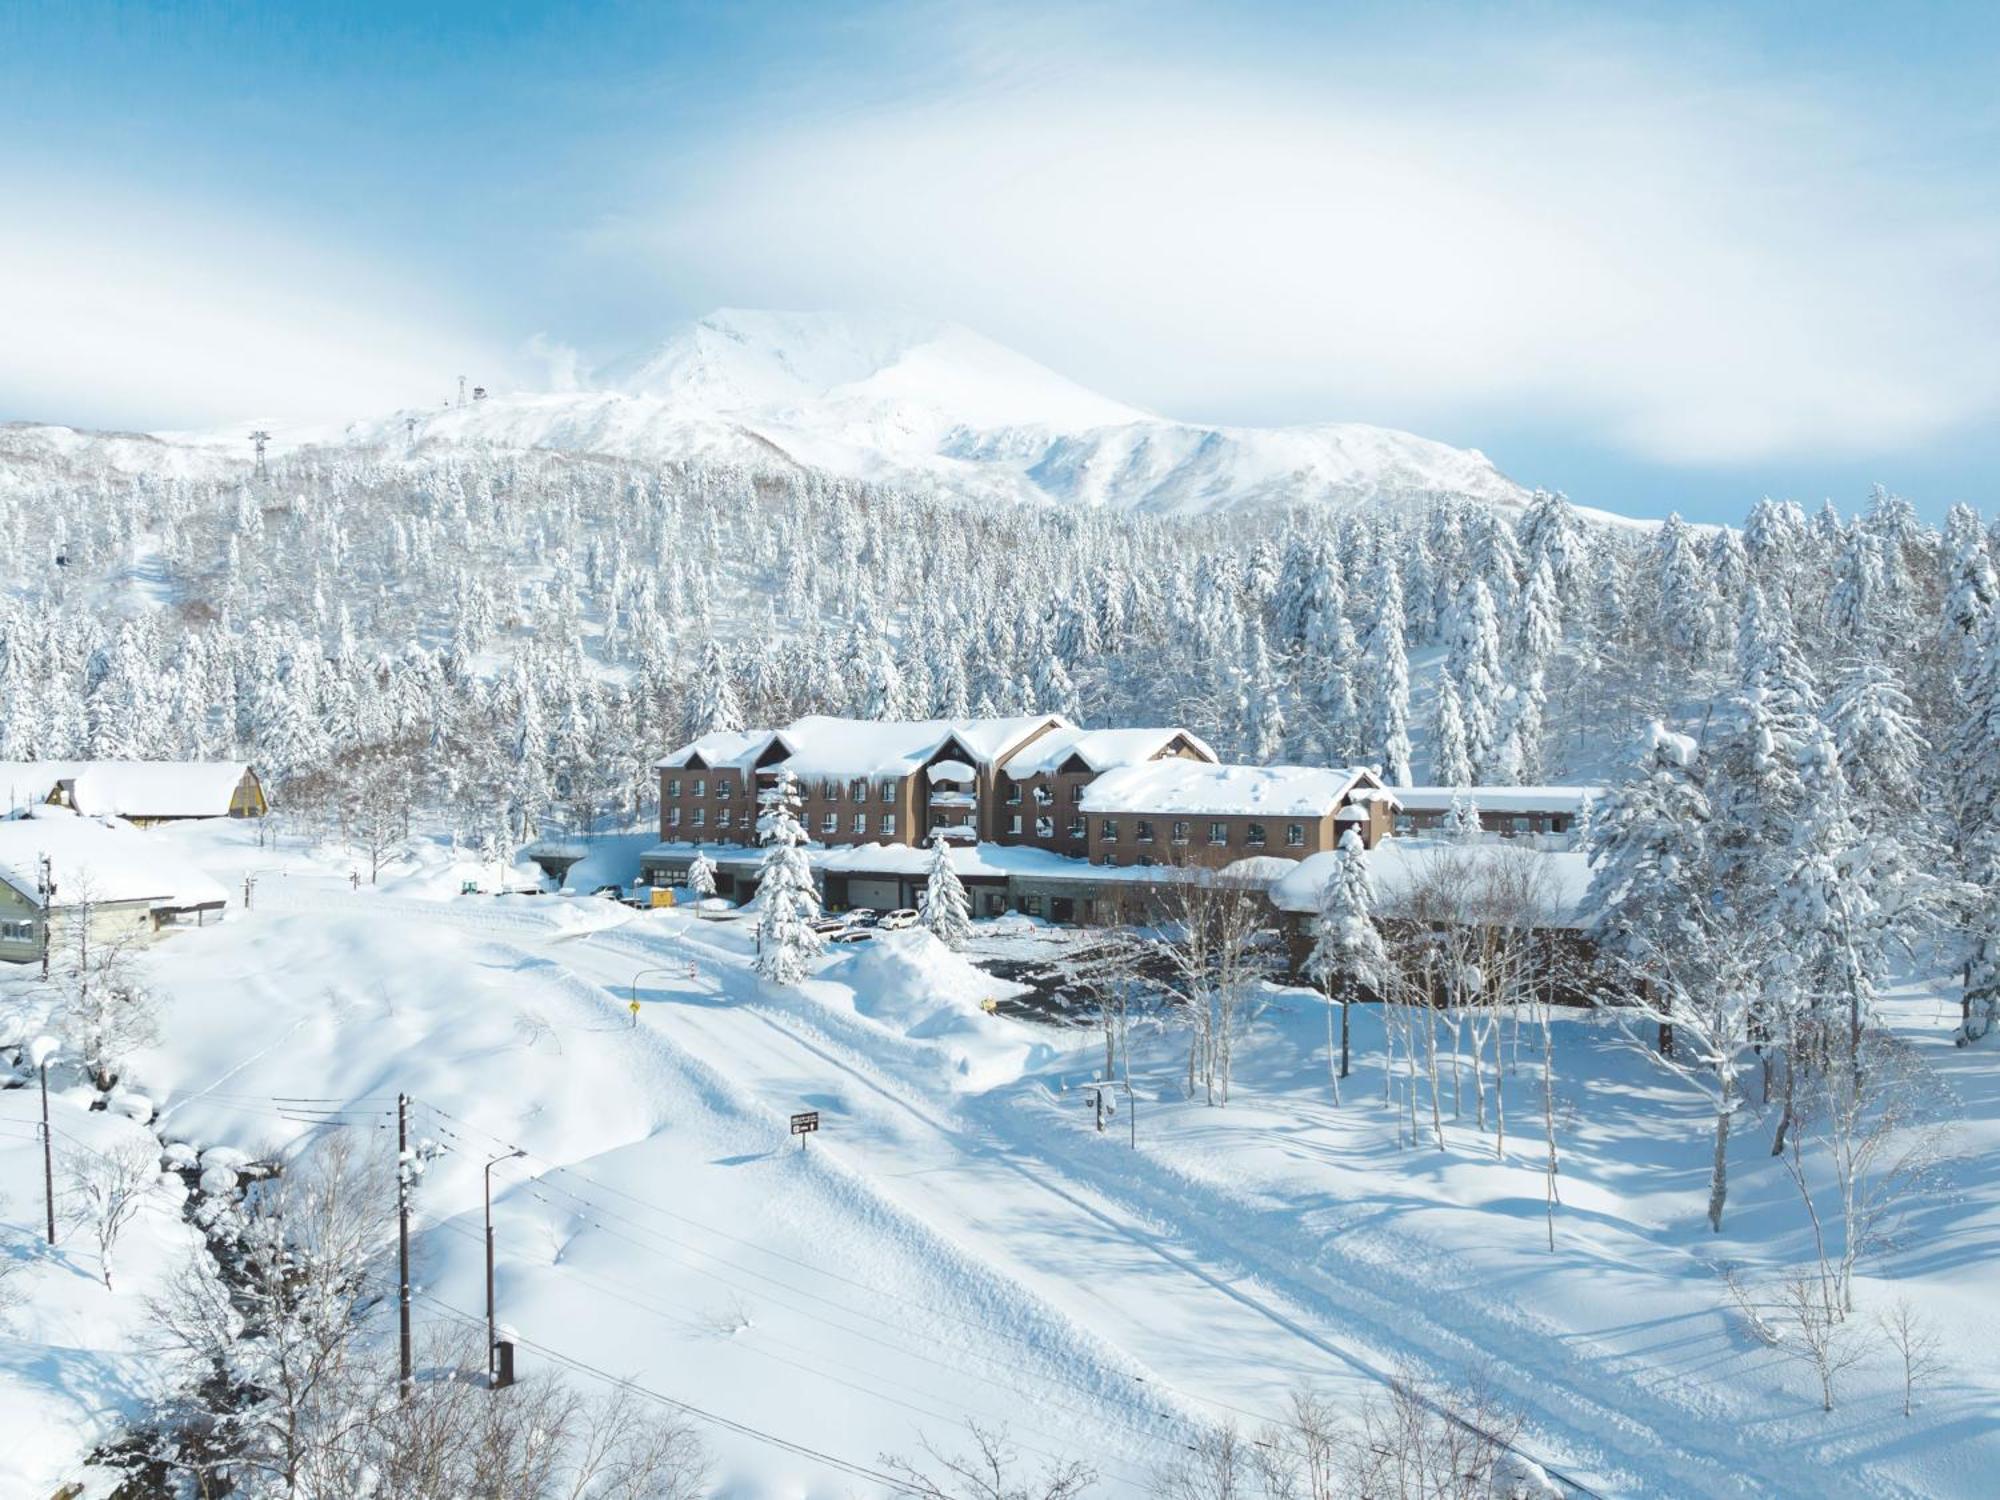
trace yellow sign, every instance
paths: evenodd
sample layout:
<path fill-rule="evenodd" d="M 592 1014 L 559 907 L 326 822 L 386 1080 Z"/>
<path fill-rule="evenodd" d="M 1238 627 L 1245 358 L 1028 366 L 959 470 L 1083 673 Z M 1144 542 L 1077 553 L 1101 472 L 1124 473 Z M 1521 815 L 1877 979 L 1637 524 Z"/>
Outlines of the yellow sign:
<path fill-rule="evenodd" d="M 655 908 L 672 907 L 676 904 L 672 890 L 664 888 L 655 888 L 651 894 L 651 906 Z"/>

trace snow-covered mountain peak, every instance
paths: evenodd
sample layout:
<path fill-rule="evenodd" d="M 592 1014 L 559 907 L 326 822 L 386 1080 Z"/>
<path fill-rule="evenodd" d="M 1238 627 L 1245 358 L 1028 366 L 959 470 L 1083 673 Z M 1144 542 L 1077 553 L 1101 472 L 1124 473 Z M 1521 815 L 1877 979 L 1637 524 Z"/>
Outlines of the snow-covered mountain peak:
<path fill-rule="evenodd" d="M 742 418 L 834 413 L 854 416 L 875 408 L 922 408 L 956 425 L 978 428 L 1035 424 L 1068 431 L 1151 419 L 1150 414 L 1098 395 L 1033 361 L 960 325 L 895 314 L 868 315 L 723 309 L 682 327 L 657 348 L 609 367 L 599 384 L 628 396 L 664 400 L 684 414 Z"/>

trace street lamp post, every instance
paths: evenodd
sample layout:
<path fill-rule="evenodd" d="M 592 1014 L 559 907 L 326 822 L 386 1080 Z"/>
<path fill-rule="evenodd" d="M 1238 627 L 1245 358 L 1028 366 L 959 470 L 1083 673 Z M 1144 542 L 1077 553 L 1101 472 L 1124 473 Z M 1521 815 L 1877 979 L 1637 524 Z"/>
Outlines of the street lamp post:
<path fill-rule="evenodd" d="M 495 1353 L 497 1346 L 497 1332 L 495 1286 L 495 1235 L 492 1216 L 491 1174 L 493 1167 L 505 1161 L 526 1156 L 525 1151 L 517 1148 L 510 1152 L 488 1160 L 484 1168 L 486 1314 L 488 1333 L 488 1372 L 490 1385 L 495 1375 Z"/>
<path fill-rule="evenodd" d="M 52 1135 L 49 1117 L 47 1078 L 50 1055 L 44 1054 L 39 1068 L 41 1103 L 41 1129 L 44 1152 L 47 1244 L 52 1248 L 56 1242 L 55 1213 L 53 1196 Z"/>
<path fill-rule="evenodd" d="M 636 1028 L 639 1011 L 639 1002 L 637 996 L 638 981 L 647 975 L 655 973 L 680 973 L 678 966 L 651 966 L 635 972 L 630 985 L 629 1007 L 632 1017 L 632 1026 Z"/>

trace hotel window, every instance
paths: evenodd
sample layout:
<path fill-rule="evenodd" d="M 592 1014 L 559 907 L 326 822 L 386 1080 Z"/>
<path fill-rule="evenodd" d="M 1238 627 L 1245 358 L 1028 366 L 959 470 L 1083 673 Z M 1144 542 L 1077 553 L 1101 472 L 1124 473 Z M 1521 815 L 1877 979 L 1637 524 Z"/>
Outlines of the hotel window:
<path fill-rule="evenodd" d="M 1010 780 L 1005 785 L 1005 801 L 1007 805 L 1019 805 L 1022 799 L 1020 783 Z"/>
<path fill-rule="evenodd" d="M 896 799 L 899 783 L 897 779 L 886 779 L 880 783 L 880 800 L 885 803 L 892 803 Z"/>
<path fill-rule="evenodd" d="M 695 807 L 692 811 L 691 822 L 694 827 L 704 827 L 706 822 L 706 809 L 702 807 Z"/>
<path fill-rule="evenodd" d="M 1142 843 L 1150 843 L 1155 841 L 1155 827 L 1151 821 L 1142 819 L 1135 822 L 1135 840 Z"/>
<path fill-rule="evenodd" d="M 1252 822 L 1247 825 L 1246 834 L 1246 841 L 1249 846 L 1256 847 L 1262 847 L 1266 842 L 1266 826 L 1259 822 Z"/>
<path fill-rule="evenodd" d="M 1069 799 L 1072 804 L 1080 804 L 1083 798 L 1084 782 L 1078 781 L 1071 784 L 1069 788 Z"/>
<path fill-rule="evenodd" d="M 691 795 L 700 798 L 706 796 L 706 780 L 701 778 L 696 778 L 691 783 Z"/>
<path fill-rule="evenodd" d="M 681 794 L 681 780 L 677 778 L 669 778 L 667 782 L 667 796 L 677 799 Z"/>
<path fill-rule="evenodd" d="M 850 782 L 849 791 L 850 799 L 858 803 L 867 800 L 867 781 L 860 779 Z"/>
<path fill-rule="evenodd" d="M 1155 856 L 1150 853 L 1142 853 L 1138 858 L 1137 863 L 1143 867 L 1150 867 L 1158 864 Z"/>
<path fill-rule="evenodd" d="M 682 812 L 678 806 L 668 809 L 668 826 L 677 827 L 681 824 Z"/>
<path fill-rule="evenodd" d="M 1008 832 L 1012 835 L 1020 835 L 1022 831 L 1022 817 L 1018 814 L 1010 815 Z"/>
<path fill-rule="evenodd" d="M 1107 818 L 1100 820 L 1099 835 L 1101 841 L 1107 843 L 1115 843 L 1118 838 L 1118 824 L 1116 819 Z"/>
<path fill-rule="evenodd" d="M 831 835 L 837 832 L 838 826 L 838 814 L 829 811 L 822 815 L 821 828 L 822 834 Z"/>
<path fill-rule="evenodd" d="M 1184 844 L 1188 842 L 1190 837 L 1190 823 L 1185 820 L 1176 820 L 1171 824 L 1170 833 L 1171 842 L 1178 844 Z"/>
<path fill-rule="evenodd" d="M 732 810 L 728 807 L 723 807 L 718 810 L 717 821 L 717 826 L 726 829 L 732 826 Z"/>
<path fill-rule="evenodd" d="M 715 795 L 718 799 L 727 800 L 733 796 L 733 782 L 727 777 L 718 777 L 715 786 Z"/>
<path fill-rule="evenodd" d="M 860 812 L 853 814 L 852 823 L 852 832 L 858 836 L 865 836 L 868 829 L 868 814 Z"/>
<path fill-rule="evenodd" d="M 1286 843 L 1288 847 L 1302 847 L 1305 842 L 1305 832 L 1304 825 L 1295 822 L 1287 824 L 1286 837 Z"/>
<path fill-rule="evenodd" d="M 838 783 L 828 779 L 821 782 L 821 795 L 824 800 L 837 802 L 840 798 L 840 789 Z"/>
<path fill-rule="evenodd" d="M 1038 817 L 1036 821 L 1036 835 L 1041 838 L 1048 839 L 1055 837 L 1055 827 L 1053 819 L 1045 817 Z"/>
<path fill-rule="evenodd" d="M 894 837 L 896 830 L 896 816 L 892 814 L 882 814 L 881 818 L 880 831 L 886 837 Z"/>
<path fill-rule="evenodd" d="M 1207 841 L 1211 844 L 1225 845 L 1229 842 L 1227 823 L 1222 821 L 1211 821 L 1208 825 Z"/>
<path fill-rule="evenodd" d="M 1086 837 L 1086 825 L 1085 820 L 1081 815 L 1071 818 L 1068 827 L 1068 835 L 1072 840 L 1083 841 Z"/>

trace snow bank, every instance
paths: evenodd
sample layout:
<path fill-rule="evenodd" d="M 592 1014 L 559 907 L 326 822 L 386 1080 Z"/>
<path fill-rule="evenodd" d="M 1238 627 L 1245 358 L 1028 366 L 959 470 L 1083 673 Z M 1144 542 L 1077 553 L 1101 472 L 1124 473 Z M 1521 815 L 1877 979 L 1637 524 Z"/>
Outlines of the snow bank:
<path fill-rule="evenodd" d="M 1024 992 L 1025 987 L 992 977 L 921 929 L 879 934 L 873 941 L 855 945 L 821 970 L 817 979 L 844 987 L 853 1010 L 891 1031 L 913 1040 L 935 1043 L 947 1051 L 953 1087 L 981 1091 L 1017 1079 L 1025 1069 L 1051 1058 L 1054 1049 L 1034 1040 L 1020 1024 L 988 1012 L 987 1004 Z"/>

